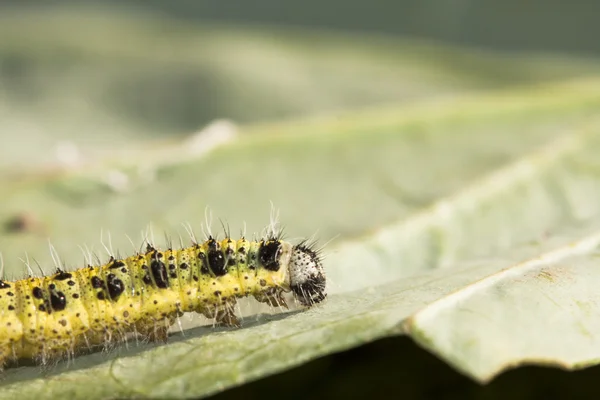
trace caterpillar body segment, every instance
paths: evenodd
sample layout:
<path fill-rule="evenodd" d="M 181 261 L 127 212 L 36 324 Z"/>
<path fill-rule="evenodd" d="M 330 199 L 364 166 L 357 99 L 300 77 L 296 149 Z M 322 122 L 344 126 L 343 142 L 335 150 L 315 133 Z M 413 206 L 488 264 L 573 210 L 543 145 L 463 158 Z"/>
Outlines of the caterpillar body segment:
<path fill-rule="evenodd" d="M 15 281 L 0 281 L 0 369 L 8 360 L 33 359 L 43 364 L 53 359 L 74 355 L 77 350 L 126 340 L 128 335 L 137 334 L 151 341 L 166 341 L 168 328 L 184 313 L 193 312 L 202 314 L 218 323 L 230 326 L 240 326 L 234 311 L 237 298 L 252 296 L 258 300 L 274 306 L 286 306 L 282 294 L 291 291 L 299 303 L 308 307 L 325 299 L 325 278 L 319 253 L 303 243 L 295 246 L 274 236 L 261 241 L 233 240 L 229 238 L 219 241 L 212 238 L 186 248 L 161 250 L 149 245 L 145 252 L 121 259 L 111 258 L 105 265 L 89 266 L 68 272 L 60 270 L 50 276 L 30 277 Z"/>

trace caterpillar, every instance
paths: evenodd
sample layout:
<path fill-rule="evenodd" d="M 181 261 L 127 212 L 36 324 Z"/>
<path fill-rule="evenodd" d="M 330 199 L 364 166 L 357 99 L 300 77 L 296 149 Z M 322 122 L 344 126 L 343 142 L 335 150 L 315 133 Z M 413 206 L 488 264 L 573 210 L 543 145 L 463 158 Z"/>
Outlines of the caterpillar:
<path fill-rule="evenodd" d="M 234 311 L 237 298 L 251 296 L 268 305 L 288 307 L 282 293 L 291 292 L 298 303 L 307 308 L 326 299 L 326 280 L 320 253 L 313 243 L 305 241 L 295 245 L 283 240 L 279 233 L 271 233 L 259 241 L 233 240 L 227 235 L 222 241 L 209 236 L 202 244 L 193 240 L 189 247 L 162 250 L 148 243 L 145 249 L 125 258 L 112 257 L 103 265 L 90 265 L 68 272 L 59 267 L 53 274 L 37 277 L 32 275 L 16 281 L 0 280 L 0 370 L 8 363 L 26 358 L 44 366 L 48 361 L 74 355 L 77 350 L 97 345 L 107 345 L 123 340 L 128 334 L 139 334 L 153 342 L 166 342 L 169 329 L 179 317 L 188 312 L 199 313 L 225 326 L 239 327 L 240 323 Z"/>

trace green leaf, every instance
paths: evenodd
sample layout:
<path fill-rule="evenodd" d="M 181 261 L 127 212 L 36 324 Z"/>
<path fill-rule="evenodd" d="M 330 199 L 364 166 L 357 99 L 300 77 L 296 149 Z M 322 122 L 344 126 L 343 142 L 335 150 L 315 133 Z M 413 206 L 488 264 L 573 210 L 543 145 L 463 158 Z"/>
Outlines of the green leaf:
<path fill-rule="evenodd" d="M 323 355 L 355 346 L 386 336 L 406 334 L 474 379 L 486 381 L 505 368 L 527 362 L 542 362 L 570 368 L 593 364 L 599 357 L 595 341 L 600 330 L 595 265 L 600 236 L 599 123 L 588 116 L 600 106 L 600 81 L 587 80 L 433 104 L 370 112 L 295 124 L 255 126 L 256 134 L 245 136 L 198 159 L 178 162 L 179 145 L 143 150 L 122 160 L 96 165 L 80 172 L 51 177 L 33 177 L 5 183 L 0 203 L 0 221 L 24 211 L 39 223 L 28 232 L 5 232 L 0 239 L 8 276 L 23 276 L 25 272 L 17 260 L 25 250 L 48 270 L 52 268 L 45 238 L 50 237 L 66 265 L 80 266 L 79 244 L 98 242 L 100 228 L 111 231 L 114 247 L 126 254 L 130 246 L 124 234 L 133 237 L 151 221 L 155 231 L 177 236 L 179 222 L 189 221 L 198 229 L 207 204 L 235 230 L 246 220 L 249 232 L 259 231 L 268 221 L 269 199 L 281 210 L 281 217 L 290 237 L 313 235 L 317 230 L 323 241 L 339 235 L 325 250 L 330 296 L 326 303 L 301 313 L 246 316 L 243 329 L 194 328 L 173 336 L 169 345 L 130 344 L 107 353 L 86 354 L 42 372 L 39 367 L 9 368 L 0 388 L 0 398 L 69 397 L 89 398 L 122 397 L 186 398 L 202 396 L 286 369 Z M 106 184 L 106 172 L 116 169 L 137 183 L 124 191 L 116 191 Z M 157 161 L 153 179 L 136 181 L 136 163 L 144 157 Z"/>

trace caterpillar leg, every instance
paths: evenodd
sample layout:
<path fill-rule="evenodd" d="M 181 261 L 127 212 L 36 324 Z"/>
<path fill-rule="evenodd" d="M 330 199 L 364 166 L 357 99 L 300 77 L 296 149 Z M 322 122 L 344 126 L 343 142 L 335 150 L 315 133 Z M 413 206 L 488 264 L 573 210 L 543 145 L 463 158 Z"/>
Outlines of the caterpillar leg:
<path fill-rule="evenodd" d="M 137 332 L 141 335 L 149 342 L 153 342 L 166 343 L 168 338 L 168 330 L 169 328 L 159 325 L 153 320 L 150 324 L 138 325 L 136 327 Z"/>
<path fill-rule="evenodd" d="M 197 310 L 197 312 L 214 321 L 216 325 L 220 325 L 228 327 L 235 327 L 237 328 L 241 327 L 241 323 L 235 314 L 235 306 L 236 304 L 235 299 L 231 299 L 221 305 L 204 308 Z"/>
<path fill-rule="evenodd" d="M 0 372 L 4 370 L 4 367 L 9 359 L 11 358 L 12 354 L 12 349 L 10 345 L 2 345 L 4 346 L 0 346 Z"/>
<path fill-rule="evenodd" d="M 235 313 L 233 309 L 228 307 L 224 307 L 218 309 L 216 316 L 216 320 L 218 324 L 229 327 L 234 327 L 238 328 L 241 327 L 241 324 Z"/>
<path fill-rule="evenodd" d="M 60 345 L 48 346 L 41 350 L 37 358 L 38 363 L 43 367 L 49 367 L 56 364 L 61 361 L 67 360 L 71 360 L 74 356 L 75 353 L 71 344 L 61 344 Z"/>
<path fill-rule="evenodd" d="M 282 307 L 286 309 L 289 308 L 283 296 L 283 290 L 275 288 L 274 289 L 260 293 L 260 294 L 255 295 L 255 299 L 261 303 L 265 303 L 273 307 Z"/>
<path fill-rule="evenodd" d="M 166 343 L 168 339 L 168 332 L 171 326 L 175 323 L 177 316 L 175 315 L 170 315 L 161 320 L 150 319 L 138 321 L 135 325 L 135 330 L 141 335 L 149 342 L 159 342 Z"/>

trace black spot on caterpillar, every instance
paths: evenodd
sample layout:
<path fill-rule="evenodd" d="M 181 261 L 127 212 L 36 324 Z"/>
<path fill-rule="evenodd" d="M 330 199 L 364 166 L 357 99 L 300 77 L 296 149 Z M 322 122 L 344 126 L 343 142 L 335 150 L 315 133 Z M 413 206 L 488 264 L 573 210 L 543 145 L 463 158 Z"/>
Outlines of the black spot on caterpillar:
<path fill-rule="evenodd" d="M 86 267 L 68 272 L 59 269 L 52 275 L 26 278 L 14 281 L 0 280 L 0 369 L 9 361 L 21 359 L 33 359 L 43 364 L 52 359 L 73 355 L 76 351 L 94 345 L 108 345 L 123 338 L 123 334 L 141 334 L 151 341 L 166 341 L 168 328 L 185 312 L 196 312 L 227 326 L 240 326 L 233 309 L 237 298 L 252 296 L 259 301 L 275 306 L 286 306 L 282 293 L 291 291 L 301 305 L 309 307 L 326 299 L 325 277 L 319 252 L 305 242 L 295 245 L 282 240 L 278 235 L 270 235 L 261 241 L 233 240 L 228 237 L 220 242 L 210 237 L 204 243 L 194 243 L 186 248 L 161 250 L 149 245 L 145 252 L 121 259 L 111 258 L 106 264 Z"/>

